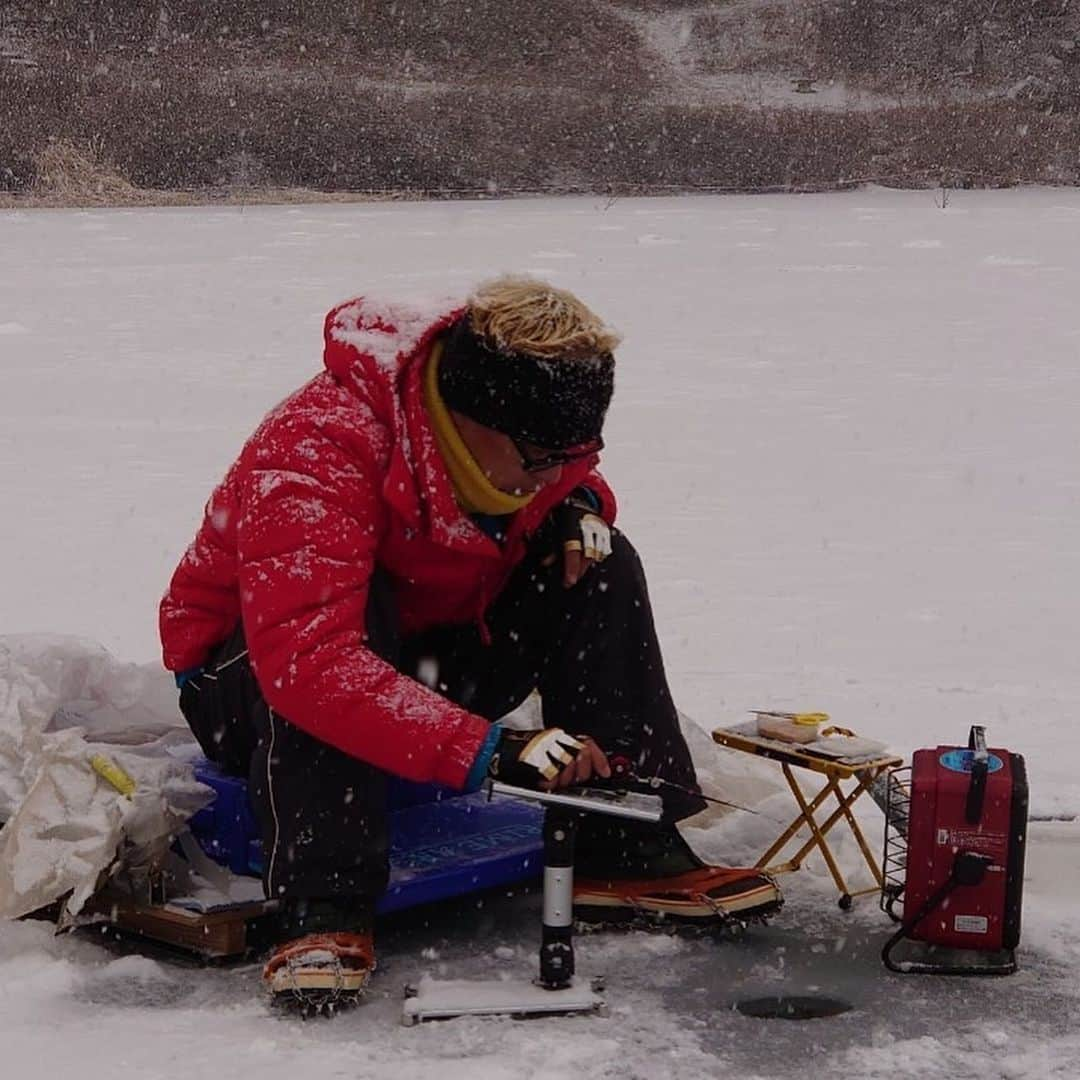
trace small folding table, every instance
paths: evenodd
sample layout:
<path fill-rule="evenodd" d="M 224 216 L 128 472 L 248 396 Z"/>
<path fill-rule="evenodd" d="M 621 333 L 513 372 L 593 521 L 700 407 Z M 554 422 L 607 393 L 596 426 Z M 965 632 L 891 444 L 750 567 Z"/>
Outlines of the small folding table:
<path fill-rule="evenodd" d="M 845 910 L 850 908 L 854 897 L 879 892 L 883 882 L 881 865 L 871 850 L 852 810 L 854 803 L 886 772 L 903 764 L 903 758 L 889 754 L 859 758 L 841 758 L 814 751 L 813 744 L 797 744 L 758 735 L 754 723 L 731 728 L 718 728 L 713 733 L 714 740 L 724 747 L 778 761 L 799 808 L 799 814 L 756 862 L 755 867 L 773 875 L 798 870 L 808 853 L 816 848 L 821 852 L 839 893 L 839 906 Z M 843 820 L 854 837 L 875 880 L 874 886 L 856 890 L 849 887 L 828 844 L 828 834 Z M 808 799 L 797 779 L 794 769 L 802 769 L 825 777 L 825 784 L 812 799 Z M 805 826 L 811 835 L 785 862 L 772 862 L 785 848 L 798 841 L 797 834 Z M 829 797 L 834 795 L 838 805 L 829 812 Z M 847 791 L 840 785 L 853 781 Z"/>

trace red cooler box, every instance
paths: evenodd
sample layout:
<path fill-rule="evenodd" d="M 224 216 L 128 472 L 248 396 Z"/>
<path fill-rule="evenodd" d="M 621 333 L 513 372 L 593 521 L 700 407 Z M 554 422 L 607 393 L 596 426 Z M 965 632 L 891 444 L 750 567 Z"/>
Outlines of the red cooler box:
<path fill-rule="evenodd" d="M 1019 942 L 1028 805 L 1028 788 L 1023 757 L 1003 749 L 986 747 L 984 728 L 973 727 L 967 748 L 944 746 L 916 751 L 912 762 L 906 823 L 907 843 L 906 874 L 903 891 L 903 925 L 883 952 L 885 962 L 892 970 L 954 973 L 1007 973 L 1015 970 L 1015 948 Z M 924 945 L 918 960 L 896 964 L 889 953 L 902 937 Z"/>

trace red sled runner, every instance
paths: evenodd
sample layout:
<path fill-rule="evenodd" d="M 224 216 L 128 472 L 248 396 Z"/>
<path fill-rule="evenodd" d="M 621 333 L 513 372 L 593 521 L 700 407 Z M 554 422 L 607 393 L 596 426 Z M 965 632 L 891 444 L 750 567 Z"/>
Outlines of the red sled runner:
<path fill-rule="evenodd" d="M 916 751 L 910 770 L 898 770 L 890 775 L 886 821 L 885 874 L 882 908 L 901 925 L 882 950 L 882 960 L 889 970 L 899 973 L 967 974 L 1010 974 L 1016 970 L 1015 952 L 1020 936 L 1023 876 L 1028 810 L 1028 788 L 1024 758 L 1003 749 L 987 749 L 984 727 L 973 726 L 967 748 L 943 746 Z M 900 942 L 906 942 L 900 960 L 895 953 Z M 902 899 L 903 917 L 893 910 Z"/>

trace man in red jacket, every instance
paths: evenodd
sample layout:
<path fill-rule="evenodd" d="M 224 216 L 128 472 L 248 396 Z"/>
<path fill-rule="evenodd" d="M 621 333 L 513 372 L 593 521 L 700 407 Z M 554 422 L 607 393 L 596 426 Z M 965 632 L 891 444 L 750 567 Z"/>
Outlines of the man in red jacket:
<path fill-rule="evenodd" d="M 686 848 L 673 823 L 704 807 L 665 678 L 641 565 L 627 539 L 614 529 L 615 498 L 595 468 L 614 382 L 615 334 L 573 295 L 532 279 L 507 277 L 480 286 L 465 305 L 432 308 L 360 298 L 334 308 L 325 320 L 325 369 L 267 415 L 209 500 L 202 525 L 174 574 L 159 615 L 164 659 L 181 687 L 181 707 L 207 755 L 228 770 L 247 777 L 264 836 L 266 894 L 282 901 L 282 944 L 265 967 L 273 992 L 330 985 L 360 988 L 373 967 L 372 910 L 387 881 L 386 774 L 468 790 L 490 775 L 527 785 L 562 787 L 610 776 L 609 754 L 643 776 L 664 779 L 665 825 L 635 829 L 586 821 L 580 831 L 578 901 L 594 906 L 712 918 L 766 909 L 779 901 L 774 884 L 754 872 L 705 866 Z M 545 729 L 522 735 L 496 723 L 535 690 L 541 694 Z"/>

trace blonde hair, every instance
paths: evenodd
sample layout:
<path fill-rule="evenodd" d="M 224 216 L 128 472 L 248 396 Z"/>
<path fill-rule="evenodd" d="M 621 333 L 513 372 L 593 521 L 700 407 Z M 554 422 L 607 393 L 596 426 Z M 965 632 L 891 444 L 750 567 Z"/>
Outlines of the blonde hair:
<path fill-rule="evenodd" d="M 545 358 L 562 357 L 573 359 L 611 354 L 621 339 L 619 334 L 605 323 L 572 293 L 531 277 L 518 275 L 505 275 L 480 284 L 469 299 L 469 314 L 473 332 L 502 351 L 524 353 Z"/>

